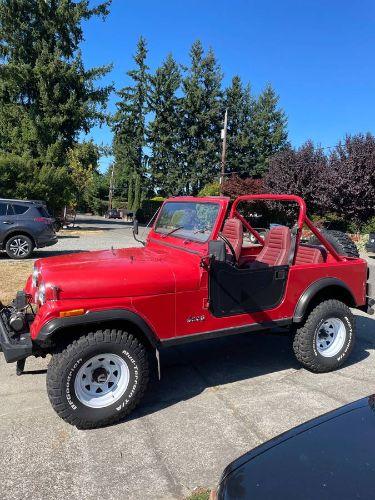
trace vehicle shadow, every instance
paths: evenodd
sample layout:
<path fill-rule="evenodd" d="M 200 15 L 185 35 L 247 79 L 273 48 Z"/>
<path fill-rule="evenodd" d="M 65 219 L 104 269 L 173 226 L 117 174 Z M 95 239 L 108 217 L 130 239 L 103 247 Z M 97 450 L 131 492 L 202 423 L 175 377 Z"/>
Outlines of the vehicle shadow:
<path fill-rule="evenodd" d="M 220 339 L 209 340 L 167 349 L 161 352 L 161 381 L 152 378 L 147 392 L 140 406 L 128 417 L 123 421 L 136 419 L 148 415 L 192 398 L 210 388 L 256 378 L 291 369 L 297 371 L 303 369 L 294 356 L 292 349 L 292 340 L 290 334 L 278 332 L 244 334 Z M 363 338 L 359 335 L 354 350 L 345 366 L 354 365 L 365 359 L 370 355 L 369 351 L 375 350 L 375 341 L 369 341 L 367 336 Z M 361 317 L 360 327 L 370 331 L 375 325 L 375 321 L 366 317 Z M 266 391 L 267 382 L 263 381 Z"/>

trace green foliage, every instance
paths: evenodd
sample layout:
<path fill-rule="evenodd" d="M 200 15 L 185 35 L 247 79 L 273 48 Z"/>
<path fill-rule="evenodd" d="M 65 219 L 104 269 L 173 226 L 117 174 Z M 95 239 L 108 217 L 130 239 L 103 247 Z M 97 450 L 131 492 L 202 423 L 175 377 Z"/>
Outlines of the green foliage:
<path fill-rule="evenodd" d="M 29 158 L 5 153 L 0 155 L 0 176 L 1 196 L 10 198 L 31 199 L 45 200 L 51 212 L 57 214 L 66 203 L 67 201 L 72 201 L 71 194 L 73 190 L 72 180 L 66 167 L 55 168 L 45 165 L 41 167 L 34 161 Z"/>
<path fill-rule="evenodd" d="M 195 195 L 206 184 L 214 179 L 218 175 L 220 160 L 220 132 L 222 120 L 222 93 L 221 89 L 222 75 L 220 68 L 211 49 L 205 55 L 201 42 L 197 40 L 193 45 L 190 52 L 190 64 L 182 83 L 183 96 L 182 103 L 183 118 L 180 129 L 181 135 L 181 148 L 184 170 L 184 181 L 186 193 Z"/>
<path fill-rule="evenodd" d="M 269 84 L 254 103 L 251 124 L 254 152 L 254 163 L 251 171 L 251 175 L 261 177 L 267 170 L 267 161 L 270 157 L 288 146 L 287 137 L 287 119 L 285 113 L 278 106 L 279 98 L 271 86 Z"/>
<path fill-rule="evenodd" d="M 220 183 L 218 182 L 214 182 L 207 184 L 199 191 L 198 196 L 201 197 L 212 196 L 216 196 L 220 195 Z"/>
<path fill-rule="evenodd" d="M 361 231 L 363 234 L 374 233 L 375 231 L 375 216 L 373 217 L 372 217 L 362 226 Z"/>
<path fill-rule="evenodd" d="M 168 196 L 177 194 L 183 190 L 184 186 L 183 165 L 180 150 L 180 146 L 181 100 L 176 94 L 181 82 L 181 76 L 179 68 L 173 57 L 169 55 L 162 65 L 150 79 L 151 86 L 149 96 L 149 109 L 153 114 L 153 118 L 148 127 L 148 144 L 152 151 L 149 163 L 150 171 L 154 185 L 158 192 Z"/>
<path fill-rule="evenodd" d="M 141 36 L 137 45 L 137 51 L 134 57 L 135 69 L 126 72 L 132 83 L 117 92 L 121 100 L 116 103 L 117 109 L 112 122 L 114 135 L 113 148 L 115 158 L 116 176 L 116 186 L 122 186 L 122 191 L 118 194 L 122 196 L 127 195 L 129 207 L 139 207 L 142 188 L 145 181 L 146 166 L 147 158 L 144 151 L 146 144 L 146 126 L 145 119 L 148 109 L 147 101 L 149 92 L 149 84 L 148 67 L 146 63 L 147 51 L 146 41 Z"/>
<path fill-rule="evenodd" d="M 0 151 L 20 155 L 26 154 L 30 157 L 38 160 L 41 164 L 62 166 L 66 164 L 67 151 L 76 143 L 79 131 L 88 132 L 92 125 L 105 120 L 104 108 L 111 88 L 96 86 L 95 81 L 107 73 L 110 67 L 85 69 L 78 48 L 83 39 L 82 22 L 98 15 L 107 16 L 109 2 L 103 3 L 90 10 L 88 1 L 57 0 L 53 2 L 16 0 L 3 0 L 0 4 Z"/>
<path fill-rule="evenodd" d="M 148 223 L 163 203 L 163 201 L 146 199 L 144 200 L 143 200 L 140 207 L 136 212 L 136 218 L 139 222 L 144 223 Z"/>
<path fill-rule="evenodd" d="M 244 86 L 239 76 L 235 76 L 232 80 L 231 85 L 225 90 L 224 105 L 228 112 L 227 143 L 226 173 L 236 173 L 236 175 L 246 176 L 251 175 L 253 170 L 255 161 L 254 154 L 254 140 L 252 126 L 252 116 L 254 107 L 254 103 L 250 93 L 250 85 Z"/>

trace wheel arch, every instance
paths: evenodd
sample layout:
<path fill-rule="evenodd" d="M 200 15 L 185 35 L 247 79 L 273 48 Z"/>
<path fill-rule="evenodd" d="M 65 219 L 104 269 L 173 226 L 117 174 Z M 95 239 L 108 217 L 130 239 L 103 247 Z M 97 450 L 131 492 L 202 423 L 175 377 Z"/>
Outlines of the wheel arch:
<path fill-rule="evenodd" d="M 49 321 L 41 328 L 35 340 L 38 345 L 47 349 L 61 342 L 61 339 L 74 339 L 96 328 L 118 328 L 125 329 L 138 337 L 145 345 L 148 349 L 156 349 L 160 347 L 160 342 L 154 331 L 142 317 L 132 311 L 119 309 L 114 310 L 92 311 L 80 316 L 75 316 L 64 318 L 56 318 Z"/>
<path fill-rule="evenodd" d="M 309 312 L 321 301 L 331 299 L 336 299 L 341 301 L 350 307 L 356 307 L 356 300 L 351 290 L 346 283 L 337 278 L 323 278 L 311 284 L 303 293 L 298 302 L 294 312 L 293 319 L 293 323 L 300 323 Z"/>
<path fill-rule="evenodd" d="M 18 230 L 14 229 L 11 229 L 5 236 L 2 243 L 3 247 L 4 248 L 5 248 L 8 241 L 11 237 L 18 235 L 22 235 L 28 237 L 32 242 L 35 249 L 36 243 L 36 241 L 32 234 L 26 230 L 22 229 Z"/>

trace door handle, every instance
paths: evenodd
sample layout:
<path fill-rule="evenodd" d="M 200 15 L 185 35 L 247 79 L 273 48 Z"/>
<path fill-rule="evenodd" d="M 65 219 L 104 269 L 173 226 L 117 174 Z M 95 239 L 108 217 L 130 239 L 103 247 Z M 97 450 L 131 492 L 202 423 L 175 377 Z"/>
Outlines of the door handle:
<path fill-rule="evenodd" d="M 11 221 L 3 221 L 3 224 L 8 224 L 9 225 L 14 223 Z"/>

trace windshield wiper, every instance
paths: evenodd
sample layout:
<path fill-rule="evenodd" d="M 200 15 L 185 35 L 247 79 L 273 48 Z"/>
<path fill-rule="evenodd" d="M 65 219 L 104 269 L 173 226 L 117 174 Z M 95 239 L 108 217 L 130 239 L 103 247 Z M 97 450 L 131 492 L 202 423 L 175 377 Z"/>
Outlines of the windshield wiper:
<path fill-rule="evenodd" d="M 165 233 L 161 236 L 164 238 L 170 235 L 179 230 L 184 228 L 184 226 L 179 226 L 175 228 L 166 233 Z"/>

